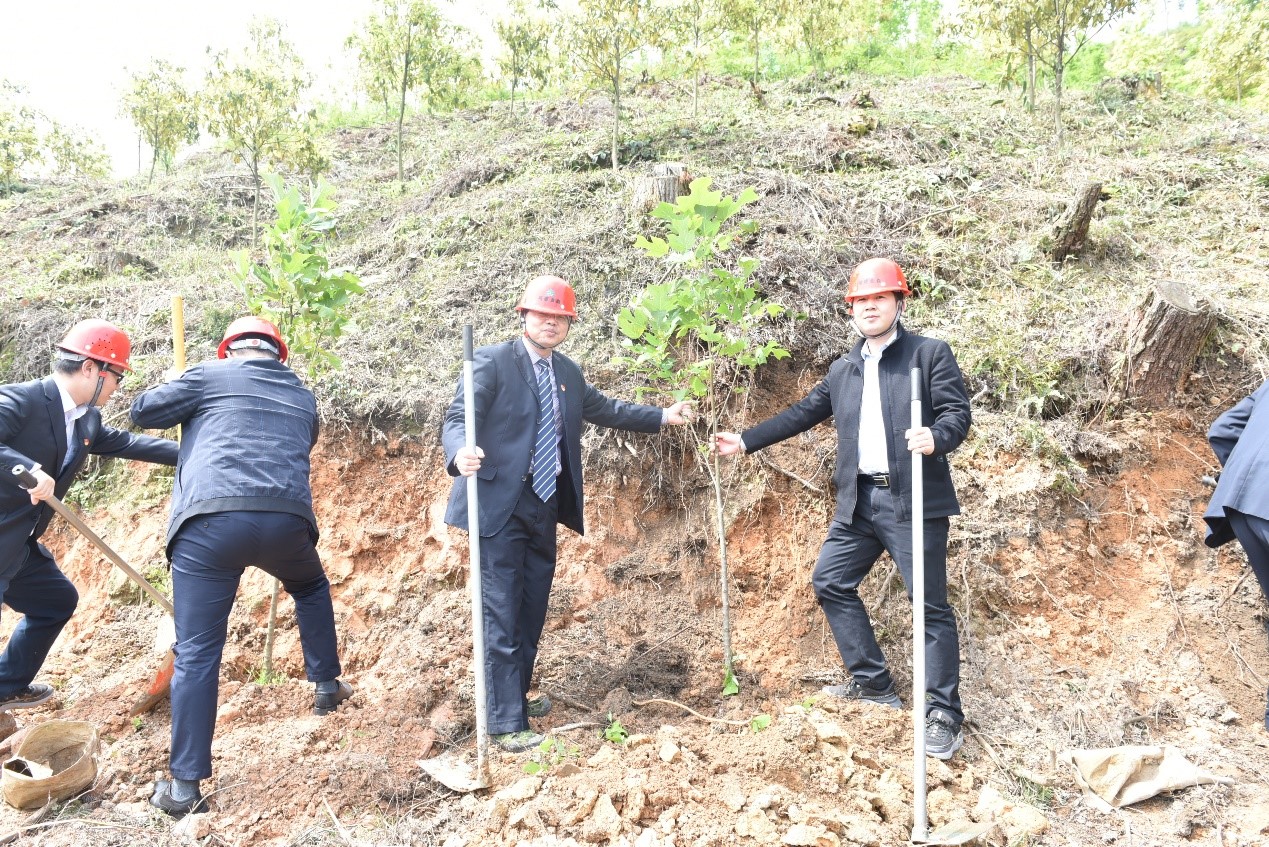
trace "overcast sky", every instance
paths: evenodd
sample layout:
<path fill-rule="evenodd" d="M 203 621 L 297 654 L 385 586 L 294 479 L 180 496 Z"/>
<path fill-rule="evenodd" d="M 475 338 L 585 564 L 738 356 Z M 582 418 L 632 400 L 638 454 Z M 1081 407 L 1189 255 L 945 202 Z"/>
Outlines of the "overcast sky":
<path fill-rule="evenodd" d="M 244 45 L 251 20 L 258 16 L 273 16 L 283 23 L 287 37 L 303 52 L 307 69 L 318 77 L 317 92 L 348 89 L 354 62 L 343 47 L 346 38 L 369 16 L 374 0 L 218 0 L 187 2 L 156 0 L 12 0 L 4 12 L 6 27 L 0 51 L 0 78 L 19 84 L 28 91 L 28 102 L 58 122 L 80 128 L 107 147 L 119 176 L 137 172 L 137 133 L 128 119 L 119 116 L 120 100 L 130 72 L 144 68 L 152 57 L 164 58 L 193 72 L 187 81 L 199 87 L 208 62 L 207 47 L 217 50 Z M 481 10 L 504 5 L 500 0 L 465 1 L 460 9 L 441 3 L 449 15 L 474 28 L 488 18 Z"/>

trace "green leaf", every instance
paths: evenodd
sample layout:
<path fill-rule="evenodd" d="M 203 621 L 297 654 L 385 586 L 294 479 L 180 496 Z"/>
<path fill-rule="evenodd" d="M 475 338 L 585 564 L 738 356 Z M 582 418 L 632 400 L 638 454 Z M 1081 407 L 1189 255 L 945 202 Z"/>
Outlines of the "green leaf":
<path fill-rule="evenodd" d="M 771 722 L 771 717 L 765 714 L 761 714 L 752 718 L 750 722 L 751 731 L 756 734 L 767 728 Z"/>
<path fill-rule="evenodd" d="M 722 692 L 722 696 L 733 696 L 738 694 L 740 690 L 738 682 L 732 670 L 728 668 Z"/>

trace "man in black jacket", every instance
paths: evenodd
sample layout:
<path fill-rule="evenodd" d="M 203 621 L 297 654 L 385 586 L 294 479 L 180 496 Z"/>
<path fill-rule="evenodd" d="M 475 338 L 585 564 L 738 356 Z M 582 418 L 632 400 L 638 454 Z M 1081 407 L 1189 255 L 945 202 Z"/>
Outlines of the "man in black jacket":
<path fill-rule="evenodd" d="M 899 321 L 909 289 L 900 266 L 888 259 L 869 259 L 852 272 L 846 297 L 856 329 L 865 337 L 845 356 L 834 362 L 825 378 L 802 400 L 784 412 L 739 434 L 719 432 L 714 447 L 721 456 L 755 451 L 791 437 L 833 417 L 839 438 L 834 478 L 837 494 L 835 515 L 811 579 L 844 663 L 852 676 L 850 683 L 825 688 L 829 695 L 901 706 L 858 588 L 884 549 L 895 560 L 912 597 L 911 451 L 923 453 L 927 681 L 926 746 L 929 755 L 948 760 L 962 744 L 963 711 L 959 694 L 959 649 L 956 619 L 947 599 L 946 554 L 950 515 L 960 513 L 946 456 L 965 440 L 971 421 L 970 404 L 959 367 L 947 343 L 905 332 Z M 923 426 L 910 430 L 911 368 L 921 368 Z"/>
<path fill-rule="evenodd" d="M 91 454 L 176 465 L 177 447 L 174 441 L 131 433 L 103 425 L 99 408 L 107 403 L 129 369 L 131 342 L 124 332 L 104 320 L 84 320 L 74 326 L 57 346 L 53 374 L 45 379 L 0 387 L 0 486 L 0 600 L 24 617 L 14 630 L 0 658 L 0 711 L 34 706 L 49 700 L 54 690 L 48 685 L 32 683 L 60 632 L 77 607 L 78 594 L 73 584 L 63 575 L 50 553 L 39 541 L 54 512 L 42 502 L 53 496 L 62 498 Z M 28 492 L 20 488 L 11 471 L 18 464 L 30 470 L 39 483 Z"/>
<path fill-rule="evenodd" d="M 1207 546 L 1215 548 L 1237 538 L 1247 554 L 1248 562 L 1260 585 L 1265 597 L 1269 599 L 1269 380 L 1215 420 L 1208 433 L 1209 444 L 1223 467 L 1220 478 L 1204 516 L 1208 529 L 1205 541 Z M 1264 725 L 1269 731 L 1269 692 L 1267 692 Z"/>
<path fill-rule="evenodd" d="M 245 567 L 254 565 L 279 579 L 294 600 L 307 678 L 316 684 L 313 713 L 327 715 L 352 695 L 351 686 L 342 681 L 330 587 L 315 547 L 318 536 L 310 486 L 310 452 L 318 437 L 316 399 L 285 364 L 288 350 L 274 323 L 253 316 L 234 321 L 227 329 L 216 360 L 195 365 L 172 381 L 144 392 L 130 409 L 135 424 L 151 428 L 183 427 L 168 533 L 168 553 L 172 566 L 177 644 L 172 690 L 171 780 L 159 780 L 150 804 L 174 816 L 206 810 L 198 782 L 212 775 L 211 750 L 215 724 L 219 669 L 235 594 Z"/>
<path fill-rule="evenodd" d="M 476 451 L 465 448 L 464 390 L 461 383 L 444 419 L 442 436 L 448 474 L 457 477 L 478 477 L 488 728 L 500 748 L 516 753 L 536 747 L 544 737 L 530 729 L 526 718 L 543 716 L 550 707 L 546 697 L 527 699 L 556 564 L 557 522 L 583 534 L 582 423 L 653 433 L 666 424 L 685 424 L 692 414 L 687 401 L 665 408 L 614 401 L 586 382 L 578 365 L 555 349 L 564 342 L 577 315 L 574 291 L 562 278 L 544 275 L 529 282 L 518 306 L 524 331 L 520 338 L 476 350 L 473 361 Z M 445 519 L 449 525 L 468 528 L 465 479 L 455 479 Z"/>

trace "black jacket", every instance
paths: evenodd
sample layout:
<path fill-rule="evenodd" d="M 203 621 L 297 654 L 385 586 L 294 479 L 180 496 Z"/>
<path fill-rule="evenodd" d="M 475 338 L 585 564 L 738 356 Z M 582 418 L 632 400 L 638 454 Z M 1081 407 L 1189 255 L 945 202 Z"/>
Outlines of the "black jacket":
<path fill-rule="evenodd" d="M 504 527 L 528 481 L 539 410 L 533 364 L 521 338 L 477 349 L 473 356 L 475 443 L 485 454 L 477 474 L 481 537 L 493 536 Z M 558 521 L 582 535 L 584 531 L 581 432 L 583 422 L 633 431 L 654 432 L 661 428 L 662 408 L 613 400 L 586 382 L 578 365 L 557 351 L 552 356 L 562 415 L 561 452 L 563 466 L 558 485 Z M 448 474 L 458 476 L 454 461 L 457 451 L 465 445 L 464 392 L 461 378 L 454 398 L 445 415 L 442 436 Z M 449 525 L 468 529 L 466 480 L 460 477 L 454 482 L 445 518 Z"/>
<path fill-rule="evenodd" d="M 1218 417 L 1209 430 L 1208 440 L 1223 469 L 1204 516 L 1209 528 L 1204 542 L 1210 547 L 1217 547 L 1234 539 L 1234 534 L 1225 512 L 1229 510 L 1269 520 L 1269 380 L 1252 394 Z"/>
<path fill-rule="evenodd" d="M 319 427 L 314 395 L 285 364 L 269 358 L 234 358 L 210 361 L 190 367 L 177 380 L 148 390 L 136 398 L 130 412 L 136 425 L 151 428 L 166 428 L 181 424 L 183 428 L 168 531 L 168 546 L 185 521 L 197 515 L 230 511 L 265 511 L 295 514 L 309 522 L 311 538 L 318 539 L 310 486 L 310 452 L 317 440 Z"/>
<path fill-rule="evenodd" d="M 971 423 L 970 403 L 961 373 L 950 347 L 944 342 L 908 333 L 900 327 L 898 337 L 883 351 L 878 369 L 891 484 L 900 500 L 900 518 L 906 520 L 911 518 L 911 455 L 907 450 L 904 434 L 911 424 L 911 368 L 921 368 L 922 422 L 933 432 L 935 451 L 923 460 L 924 515 L 928 519 L 960 513 L 946 456 L 964 441 Z M 857 497 L 858 449 L 864 366 L 861 339 L 849 353 L 833 362 L 826 377 L 803 399 L 785 411 L 741 433 L 747 452 L 754 452 L 805 431 L 833 416 L 838 435 L 837 457 L 833 480 L 837 490 L 835 520 L 851 524 Z"/>
<path fill-rule="evenodd" d="M 39 539 L 54 514 L 52 509 L 43 503 L 32 505 L 28 493 L 19 486 L 11 471 L 18 463 L 29 469 L 37 463 L 45 473 L 55 478 L 55 496 L 63 497 L 90 454 L 176 465 L 178 448 L 174 441 L 134 433 L 103 425 L 99 408 L 91 407 L 76 423 L 74 436 L 80 447 L 70 465 L 59 472 L 67 452 L 65 414 L 59 389 L 52 376 L 41 380 L 0 386 L 0 571 L 11 567 L 23 544 L 30 538 Z"/>

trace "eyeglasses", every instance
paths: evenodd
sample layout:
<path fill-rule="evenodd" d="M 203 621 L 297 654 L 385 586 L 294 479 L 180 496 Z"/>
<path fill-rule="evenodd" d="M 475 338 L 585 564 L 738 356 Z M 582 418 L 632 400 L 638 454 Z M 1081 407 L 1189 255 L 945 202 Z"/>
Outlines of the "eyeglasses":
<path fill-rule="evenodd" d="M 108 373 L 115 378 L 116 386 L 120 385 L 123 381 L 126 374 L 121 371 L 117 371 L 108 367 L 103 366 L 101 369 L 104 373 Z"/>

